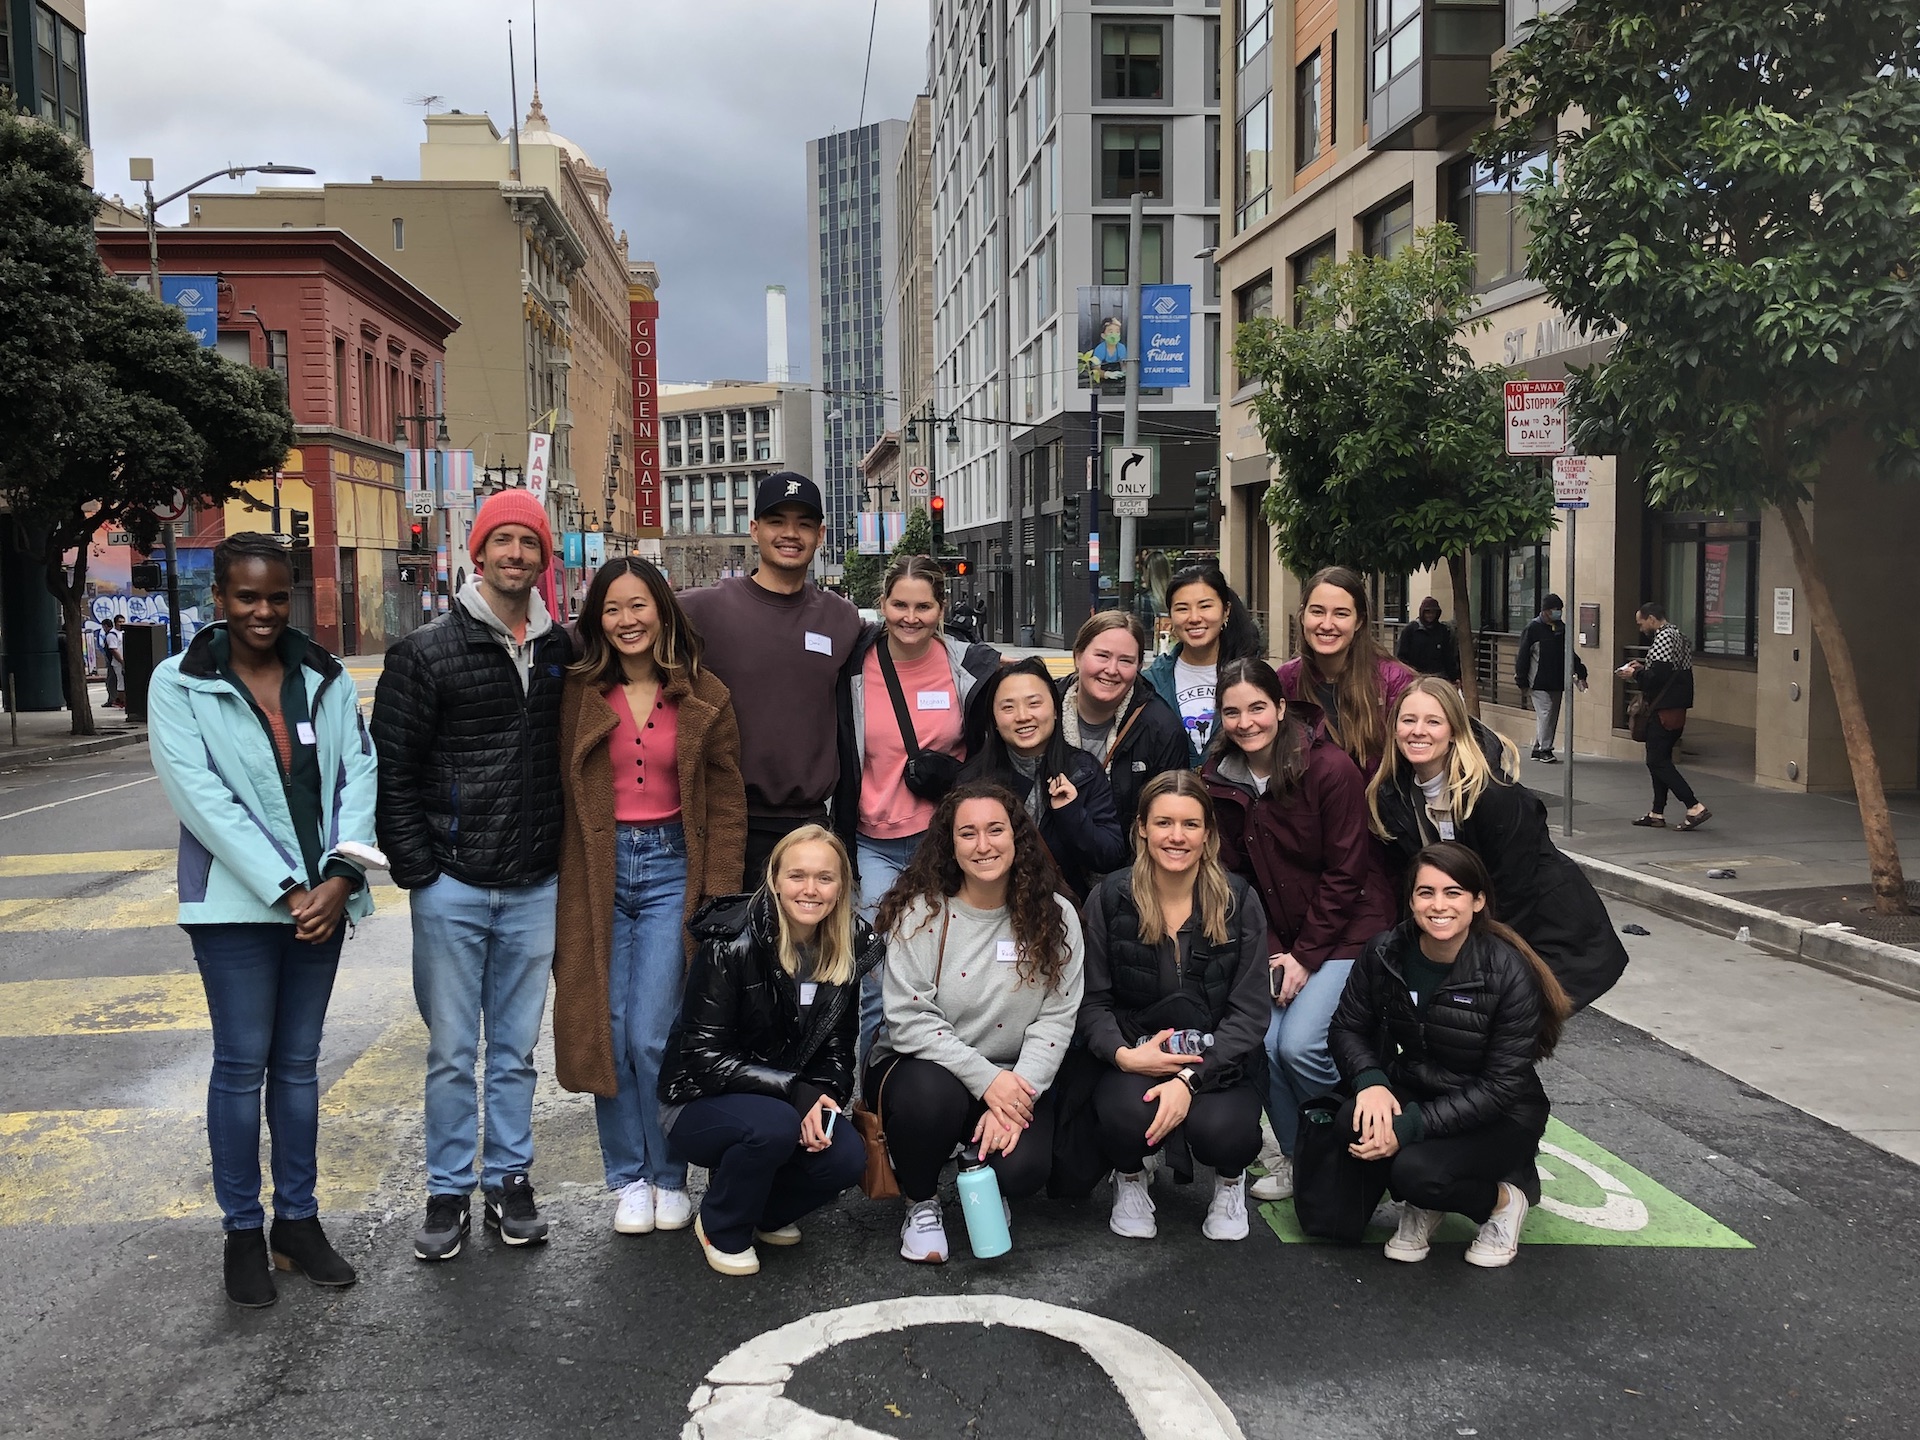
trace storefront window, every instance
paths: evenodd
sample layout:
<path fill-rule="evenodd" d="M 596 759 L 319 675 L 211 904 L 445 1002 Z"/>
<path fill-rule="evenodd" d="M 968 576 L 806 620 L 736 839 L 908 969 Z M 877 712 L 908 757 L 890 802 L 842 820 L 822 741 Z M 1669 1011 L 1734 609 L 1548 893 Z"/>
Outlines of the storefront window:
<path fill-rule="evenodd" d="M 1662 533 L 1662 567 L 1663 597 L 1672 621 L 1690 636 L 1698 654 L 1751 660 L 1757 656 L 1756 584 L 1759 523 L 1739 520 L 1668 521 Z"/>
<path fill-rule="evenodd" d="M 1549 586 L 1546 544 L 1542 542 L 1478 553 L 1476 630 L 1518 634 L 1538 613 Z"/>

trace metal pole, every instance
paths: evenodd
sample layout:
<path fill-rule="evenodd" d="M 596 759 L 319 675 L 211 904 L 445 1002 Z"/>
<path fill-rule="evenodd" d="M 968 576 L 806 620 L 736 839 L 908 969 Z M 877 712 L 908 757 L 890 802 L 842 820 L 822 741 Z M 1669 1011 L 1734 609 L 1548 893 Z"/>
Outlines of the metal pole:
<path fill-rule="evenodd" d="M 1567 589 L 1566 604 L 1573 623 L 1567 625 L 1566 644 L 1566 661 L 1563 677 L 1566 703 L 1565 730 L 1566 766 L 1563 778 L 1563 836 L 1572 836 L 1575 752 L 1574 747 L 1574 716 L 1576 691 L 1573 683 L 1574 667 L 1578 637 L 1578 612 L 1575 587 L 1578 509 L 1570 509 L 1567 546 Z"/>
<path fill-rule="evenodd" d="M 1097 384 L 1090 392 L 1090 460 L 1088 468 L 1086 527 L 1090 539 L 1099 533 L 1100 497 L 1104 482 L 1100 393 Z M 1090 613 L 1099 610 L 1099 573 L 1090 565 L 1088 574 L 1090 593 Z"/>
<path fill-rule="evenodd" d="M 163 526 L 163 533 L 167 573 L 166 577 L 169 623 L 170 654 L 179 654 L 182 648 L 179 596 L 178 569 L 175 523 L 169 522 Z"/>
<path fill-rule="evenodd" d="M 149 268 L 150 294 L 157 303 L 161 297 L 160 262 L 157 237 L 157 216 L 151 181 L 145 183 L 145 225 L 149 248 Z"/>
<path fill-rule="evenodd" d="M 1129 230 L 1128 282 L 1125 324 L 1125 341 L 1129 348 L 1125 371 L 1126 385 L 1122 443 L 1129 447 L 1138 445 L 1139 401 L 1141 358 L 1140 318 L 1141 314 L 1141 255 L 1143 244 L 1144 195 L 1136 190 L 1131 199 Z M 1121 608 L 1131 613 L 1135 580 L 1135 551 L 1137 543 L 1137 519 L 1129 515 L 1120 517 L 1119 552 L 1119 587 Z"/>

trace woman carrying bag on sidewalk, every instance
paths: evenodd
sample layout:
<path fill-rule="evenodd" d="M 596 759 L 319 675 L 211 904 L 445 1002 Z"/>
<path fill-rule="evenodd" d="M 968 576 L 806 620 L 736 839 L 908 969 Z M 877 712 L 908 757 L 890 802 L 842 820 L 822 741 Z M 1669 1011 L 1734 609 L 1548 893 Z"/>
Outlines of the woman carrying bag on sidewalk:
<path fill-rule="evenodd" d="M 1688 712 L 1695 700 L 1691 641 L 1670 621 L 1663 606 L 1650 601 L 1638 608 L 1636 625 L 1649 642 L 1646 659 L 1630 661 L 1618 672 L 1637 688 L 1630 711 L 1630 731 L 1645 744 L 1646 763 L 1652 781 L 1653 803 L 1649 812 L 1631 822 L 1638 827 L 1664 828 L 1669 793 L 1680 799 L 1686 811 L 1676 831 L 1695 831 L 1712 818 L 1710 810 L 1698 798 L 1672 759 L 1684 731 Z"/>
<path fill-rule="evenodd" d="M 351 1286 L 356 1272 L 332 1247 L 317 1217 L 318 1056 L 344 935 L 343 926 L 372 912 L 363 866 L 385 864 L 375 845 L 376 760 L 352 680 L 336 659 L 289 625 L 293 576 L 288 553 L 266 535 L 247 533 L 223 539 L 213 550 L 213 588 L 223 619 L 197 633 L 185 652 L 163 662 L 152 675 L 149 719 L 153 768 L 181 824 L 178 866 L 179 922 L 188 933 L 206 992 L 215 1052 L 206 1108 L 214 1190 L 225 1228 L 225 1291 L 233 1304 L 262 1308 L 278 1298 L 268 1262 L 323 1286 Z M 269 1247 L 260 1195 L 260 1127 L 263 1085 L 270 1134 L 275 1213 Z"/>
<path fill-rule="evenodd" d="M 1435 677 L 1422 677 L 1402 696 L 1395 713 L 1394 749 L 1372 782 L 1368 797 L 1375 829 L 1388 844 L 1404 875 L 1418 852 L 1436 841 L 1457 841 L 1474 851 L 1490 875 L 1492 914 L 1522 936 L 1549 967 L 1577 1009 L 1610 990 L 1629 961 L 1602 900 L 1582 870 L 1551 841 L 1544 804 L 1533 791 L 1511 780 L 1519 761 L 1514 745 L 1470 720 L 1456 688 Z"/>
<path fill-rule="evenodd" d="M 1417 854 L 1408 888 L 1410 920 L 1370 942 L 1346 989 L 1330 1031 L 1333 1054 L 1354 1095 L 1332 1115 L 1324 1160 L 1303 1176 L 1295 1208 L 1312 1234 L 1338 1227 L 1332 1238 L 1357 1239 L 1383 1189 L 1405 1204 L 1395 1236 L 1384 1247 L 1388 1258 L 1409 1263 L 1426 1259 L 1433 1233 L 1447 1213 L 1461 1213 L 1481 1227 L 1464 1256 L 1470 1264 L 1493 1269 L 1512 1263 L 1530 1205 L 1539 1195 L 1534 1159 L 1551 1108 L 1534 1066 L 1552 1054 L 1571 1006 L 1551 971 L 1517 934 L 1491 918 L 1488 875 L 1475 854 L 1462 845 L 1442 841 Z M 1309 1201 L 1324 1190 L 1339 1192 L 1348 1203 L 1337 1227 L 1323 1225 Z"/>
<path fill-rule="evenodd" d="M 731 891 L 744 859 L 746 811 L 736 724 L 728 690 L 702 662 L 702 644 L 658 568 L 635 556 L 604 563 L 593 579 L 576 626 L 581 657 L 568 671 L 561 707 L 561 754 L 564 819 L 558 873 L 554 1016 L 556 1072 L 564 1089 L 592 1092 L 607 1187 L 618 1197 L 611 1224 L 622 1235 L 681 1229 L 693 1220 L 684 1163 L 671 1155 L 659 1119 L 658 1084 L 670 1030 L 678 1013 L 689 952 L 685 921 L 706 898 Z"/>

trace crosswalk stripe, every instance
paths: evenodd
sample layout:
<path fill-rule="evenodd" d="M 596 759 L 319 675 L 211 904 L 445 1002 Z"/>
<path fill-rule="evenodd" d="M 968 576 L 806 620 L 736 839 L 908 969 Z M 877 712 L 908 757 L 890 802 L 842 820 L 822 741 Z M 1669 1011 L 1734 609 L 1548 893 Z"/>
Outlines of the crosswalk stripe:
<path fill-rule="evenodd" d="M 0 984 L 0 1038 L 34 1037 L 209 1029 L 210 1025 L 201 981 L 198 973 L 165 973 L 125 977 L 89 977 L 66 980 L 35 980 Z"/>
<path fill-rule="evenodd" d="M 0 1169 L 0 1227 L 34 1224 L 64 1224 L 180 1218 L 214 1211 L 204 1116 L 193 1112 L 138 1109 L 0 1112 L 0 1147 L 9 1153 L 9 1163 Z"/>
<path fill-rule="evenodd" d="M 175 851 L 161 849 L 35 854 L 0 856 L 0 878 L 99 873 L 131 873 L 166 869 L 174 863 Z"/>
<path fill-rule="evenodd" d="M 105 895 L 58 899 L 22 898 L 0 900 L 0 933 L 39 933 L 57 931 L 104 931 L 175 925 L 179 910 L 170 879 L 154 874 L 141 874 Z M 406 914 L 406 892 L 388 884 L 371 887 L 377 916 Z"/>

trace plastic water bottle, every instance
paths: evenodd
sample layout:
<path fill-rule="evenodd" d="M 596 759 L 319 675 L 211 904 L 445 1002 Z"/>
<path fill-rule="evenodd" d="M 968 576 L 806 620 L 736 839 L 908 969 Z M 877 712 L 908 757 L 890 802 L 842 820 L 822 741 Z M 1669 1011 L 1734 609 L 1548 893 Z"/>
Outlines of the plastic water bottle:
<path fill-rule="evenodd" d="M 1171 1054 L 1199 1057 L 1214 1045 L 1214 1035 L 1194 1029 L 1182 1029 L 1174 1032 L 1166 1043 L 1166 1050 Z"/>
<path fill-rule="evenodd" d="M 975 1257 L 981 1259 L 994 1258 L 1008 1253 L 1011 1247 L 1010 1232 L 996 1174 L 993 1169 L 976 1156 L 966 1156 L 957 1177 L 957 1186 L 971 1249 Z"/>

